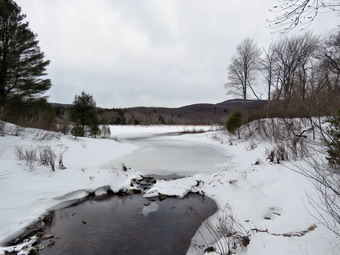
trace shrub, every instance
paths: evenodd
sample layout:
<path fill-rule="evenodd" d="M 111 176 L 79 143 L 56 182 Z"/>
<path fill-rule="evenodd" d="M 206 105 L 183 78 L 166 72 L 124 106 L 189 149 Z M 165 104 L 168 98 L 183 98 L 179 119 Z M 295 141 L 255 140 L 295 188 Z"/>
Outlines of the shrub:
<path fill-rule="evenodd" d="M 59 157 L 58 168 L 61 170 L 65 170 L 66 168 L 64 165 L 63 160 L 64 152 L 65 152 L 67 148 L 68 147 L 64 148 L 65 149 L 59 152 Z"/>
<path fill-rule="evenodd" d="M 59 158 L 58 168 L 61 170 L 65 170 L 66 168 L 63 163 L 63 158 L 61 155 Z"/>
<path fill-rule="evenodd" d="M 29 166 L 30 169 L 33 169 L 34 165 L 37 160 L 36 151 L 37 150 L 33 148 L 27 149 L 24 150 L 23 148 L 16 146 L 16 154 L 18 159 L 26 162 L 26 165 Z"/>
<path fill-rule="evenodd" d="M 234 214 L 230 206 L 228 205 L 217 214 L 216 220 L 207 219 L 203 224 L 203 228 L 198 232 L 201 236 L 204 242 L 203 246 L 199 246 L 204 249 L 204 253 L 214 252 L 218 254 L 224 254 L 228 255 L 235 254 L 236 250 L 244 248 L 248 246 L 250 242 L 250 236 L 249 232 L 239 221 Z M 200 231 L 204 229 L 207 231 L 207 235 L 205 235 Z"/>
<path fill-rule="evenodd" d="M 199 134 L 207 132 L 203 129 L 201 129 L 203 128 L 199 129 L 194 128 L 190 130 L 185 129 L 179 133 L 181 134 L 179 135 L 190 134 Z"/>
<path fill-rule="evenodd" d="M 54 170 L 55 172 L 55 162 L 56 156 L 52 149 L 48 146 L 46 146 L 39 150 L 39 161 L 41 164 L 42 165 L 49 166 L 53 172 Z"/>
<path fill-rule="evenodd" d="M 15 149 L 17 158 L 20 160 L 24 160 L 24 152 L 22 147 L 16 146 Z"/>
<path fill-rule="evenodd" d="M 38 157 L 37 154 L 37 150 L 36 148 L 32 148 L 24 149 L 22 147 L 16 146 L 16 155 L 19 160 L 24 161 L 25 161 L 26 165 L 31 169 L 33 169 L 35 163 L 37 162 L 44 166 L 49 166 L 52 171 L 55 171 L 55 165 L 56 155 L 54 151 L 52 150 L 50 146 L 47 146 L 38 148 Z M 59 159 L 59 168 L 62 169 L 67 169 L 63 166 L 62 159 L 62 154 L 60 154 Z"/>

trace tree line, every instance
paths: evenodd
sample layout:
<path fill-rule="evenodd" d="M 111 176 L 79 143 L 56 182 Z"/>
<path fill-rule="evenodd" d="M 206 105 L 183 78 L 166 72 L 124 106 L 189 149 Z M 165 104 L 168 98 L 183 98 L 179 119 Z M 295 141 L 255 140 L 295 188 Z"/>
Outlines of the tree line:
<path fill-rule="evenodd" d="M 285 37 L 278 41 L 271 43 L 267 49 L 260 49 L 254 40 L 249 38 L 244 39 L 237 47 L 234 55 L 228 68 L 228 79 L 226 86 L 230 92 L 239 96 L 246 102 L 250 95 L 257 98 L 264 98 L 255 90 L 259 85 L 264 86 L 267 94 L 264 99 L 269 100 L 268 109 L 274 109 L 270 113 L 274 115 L 280 113 L 289 117 L 305 115 L 308 116 L 314 115 L 319 116 L 323 114 L 333 114 L 340 106 L 340 31 L 335 31 L 322 38 L 309 32 L 289 37 Z"/>
<path fill-rule="evenodd" d="M 229 66 L 227 87 L 235 94 L 242 97 L 246 105 L 250 95 L 258 99 L 263 97 L 255 90 L 260 84 L 266 86 L 267 94 L 265 99 L 269 101 L 265 116 L 262 110 L 256 118 L 253 110 L 252 116 L 247 112 L 247 120 L 262 117 L 314 115 L 331 114 L 339 107 L 339 94 L 340 32 L 336 31 L 323 38 L 307 33 L 285 38 L 273 43 L 266 49 L 259 49 L 255 41 L 249 38 L 244 39 L 238 46 Z M 47 103 L 47 97 L 43 95 L 52 85 L 50 79 L 46 78 L 49 62 L 41 50 L 36 35 L 30 29 L 25 15 L 21 13 L 21 8 L 12 0 L 0 0 L 0 119 L 26 126 L 55 129 L 56 115 L 60 115 L 57 110 Z M 121 110 L 114 112 L 107 112 L 101 115 L 116 117 L 117 123 L 124 124 L 139 124 L 138 116 L 145 119 L 152 118 L 140 111 L 133 114 Z M 79 131 L 84 132 L 84 126 L 79 116 L 75 117 L 75 113 L 67 111 L 62 120 L 57 119 L 59 127 L 61 122 L 70 119 L 67 115 L 76 120 L 80 127 Z M 164 116 L 155 114 L 159 122 L 170 123 L 176 116 L 169 115 L 169 121 Z M 103 118 L 91 117 L 97 123 L 103 122 Z M 91 96 L 83 92 L 81 96 Z M 75 102 L 82 99 L 77 96 Z M 89 114 L 93 116 L 94 109 Z M 178 115 L 178 119 L 184 119 Z"/>

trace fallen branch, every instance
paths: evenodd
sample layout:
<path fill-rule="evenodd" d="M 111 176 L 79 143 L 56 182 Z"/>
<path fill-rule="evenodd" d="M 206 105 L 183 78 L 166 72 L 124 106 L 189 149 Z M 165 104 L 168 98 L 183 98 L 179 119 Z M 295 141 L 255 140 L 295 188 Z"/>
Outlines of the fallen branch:
<path fill-rule="evenodd" d="M 291 237 L 301 237 L 312 231 L 316 229 L 318 227 L 315 225 L 313 225 L 311 226 L 305 230 L 297 232 L 292 232 L 280 234 L 275 233 L 271 233 L 267 230 L 269 229 L 262 230 L 255 228 L 249 230 L 248 233 L 250 232 L 254 232 L 258 233 L 258 232 L 262 233 L 266 233 L 270 235 L 276 236 Z"/>

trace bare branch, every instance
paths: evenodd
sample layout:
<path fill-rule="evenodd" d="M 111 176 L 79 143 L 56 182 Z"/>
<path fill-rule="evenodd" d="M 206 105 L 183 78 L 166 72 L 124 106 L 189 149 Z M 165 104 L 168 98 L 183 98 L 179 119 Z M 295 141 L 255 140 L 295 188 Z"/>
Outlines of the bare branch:
<path fill-rule="evenodd" d="M 301 30 L 304 30 L 310 26 L 310 25 L 315 19 L 319 14 L 327 13 L 331 12 L 340 13 L 340 1 L 336 0 L 277 0 L 278 4 L 269 10 L 269 11 L 273 13 L 275 17 L 272 19 L 266 20 L 270 23 L 269 25 L 274 31 L 280 33 L 285 34 L 299 26 L 302 26 Z"/>

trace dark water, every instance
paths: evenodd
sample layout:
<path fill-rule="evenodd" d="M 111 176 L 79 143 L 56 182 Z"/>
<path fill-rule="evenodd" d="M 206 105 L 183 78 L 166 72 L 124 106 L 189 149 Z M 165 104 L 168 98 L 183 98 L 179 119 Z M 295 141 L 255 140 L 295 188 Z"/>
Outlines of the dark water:
<path fill-rule="evenodd" d="M 217 209 L 216 205 L 212 200 L 196 194 L 191 194 L 184 199 L 168 198 L 162 201 L 151 201 L 139 195 L 121 196 L 114 195 L 97 198 L 92 198 L 80 204 L 52 212 L 52 221 L 46 232 L 53 234 L 55 238 L 43 241 L 44 246 L 51 242 L 56 242 L 53 246 L 44 248 L 38 254 L 70 254 L 74 255 L 97 254 L 148 255 L 165 254 L 178 255 L 185 254 L 190 244 L 191 239 L 201 224 L 203 220 L 213 214 Z M 148 213 L 148 210 L 158 209 L 157 211 Z M 144 205 L 150 203 L 149 207 Z"/>

